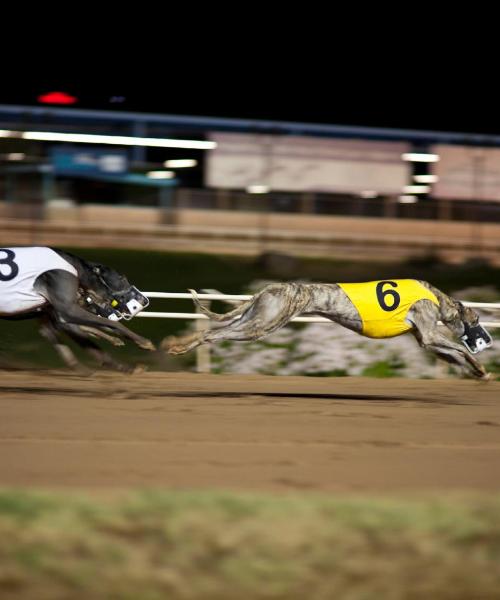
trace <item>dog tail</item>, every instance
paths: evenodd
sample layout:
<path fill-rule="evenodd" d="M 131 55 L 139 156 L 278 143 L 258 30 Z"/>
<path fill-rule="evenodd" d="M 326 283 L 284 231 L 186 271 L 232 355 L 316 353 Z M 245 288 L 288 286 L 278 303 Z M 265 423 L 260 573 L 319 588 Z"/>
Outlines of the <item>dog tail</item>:
<path fill-rule="evenodd" d="M 239 305 L 234 309 L 226 313 L 222 314 L 216 313 L 210 310 L 202 304 L 200 300 L 196 291 L 192 289 L 188 289 L 192 296 L 193 301 L 195 305 L 198 309 L 212 320 L 219 322 L 233 321 L 239 318 L 246 309 L 251 304 L 252 300 L 245 301 Z"/>

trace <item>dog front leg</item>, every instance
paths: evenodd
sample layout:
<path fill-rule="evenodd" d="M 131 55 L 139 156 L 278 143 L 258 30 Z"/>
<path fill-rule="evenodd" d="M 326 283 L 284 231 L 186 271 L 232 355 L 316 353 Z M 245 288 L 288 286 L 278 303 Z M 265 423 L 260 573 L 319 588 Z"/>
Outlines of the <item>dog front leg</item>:
<path fill-rule="evenodd" d="M 94 337 L 103 339 L 115 346 L 124 346 L 125 342 L 121 339 L 115 336 L 110 335 L 99 329 L 82 325 L 84 326 L 80 326 L 80 330 Z"/>
<path fill-rule="evenodd" d="M 99 329 L 105 327 L 114 331 L 118 336 L 130 339 L 140 347 L 147 350 L 155 350 L 154 344 L 149 340 L 136 334 L 118 322 L 112 321 L 87 312 L 75 304 L 74 306 L 61 308 L 55 307 L 58 314 L 63 319 L 65 323 L 82 326 L 86 326 Z"/>
<path fill-rule="evenodd" d="M 78 297 L 79 281 L 75 276 L 64 271 L 53 270 L 44 273 L 38 277 L 33 287 L 49 301 L 59 322 L 75 325 L 92 327 L 110 330 L 119 336 L 133 341 L 140 347 L 147 350 L 154 350 L 156 346 L 149 340 L 136 334 L 117 321 L 112 321 L 86 311 L 78 305 Z"/>
<path fill-rule="evenodd" d="M 476 378 L 486 380 L 490 378 L 489 374 L 483 366 L 461 346 L 437 331 L 432 331 L 417 337 L 422 347 L 432 352 L 440 358 L 450 363 L 458 366 L 471 375 Z"/>
<path fill-rule="evenodd" d="M 82 326 L 70 325 L 72 324 L 65 324 L 61 325 L 62 330 L 76 343 L 95 359 L 100 366 L 127 373 L 132 373 L 135 369 L 135 367 L 127 365 L 113 358 L 113 357 L 103 350 L 93 341 L 88 337 L 90 334 L 84 331 Z"/>
<path fill-rule="evenodd" d="M 438 307 L 427 300 L 421 300 L 411 308 L 407 317 L 414 327 L 413 333 L 420 346 L 432 352 L 437 356 L 447 362 L 455 365 L 474 377 L 485 380 L 489 378 L 489 375 L 484 367 L 467 351 L 463 345 L 457 343 L 440 332 L 438 323 L 441 319 L 449 329 L 459 335 L 463 334 L 463 324 L 457 320 L 456 316 L 450 315 L 443 317 Z"/>

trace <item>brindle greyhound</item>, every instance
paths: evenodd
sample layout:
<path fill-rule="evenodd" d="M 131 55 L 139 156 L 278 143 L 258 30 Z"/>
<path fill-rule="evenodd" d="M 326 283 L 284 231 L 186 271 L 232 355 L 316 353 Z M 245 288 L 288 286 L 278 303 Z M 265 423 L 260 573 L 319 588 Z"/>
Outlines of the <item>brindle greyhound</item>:
<path fill-rule="evenodd" d="M 40 331 L 54 346 L 66 364 L 74 368 L 81 368 L 71 349 L 64 344 L 60 335 L 62 331 L 93 356 L 101 365 L 123 371 L 129 371 L 133 368 L 116 361 L 89 338 L 101 337 L 116 345 L 124 345 L 122 339 L 130 339 L 143 349 L 155 350 L 151 341 L 131 331 L 118 321 L 100 316 L 115 313 L 117 319 L 124 315 L 110 306 L 119 306 L 129 318 L 138 312 L 148 301 L 128 281 L 125 277 L 107 266 L 89 261 L 60 250 L 42 247 L 29 248 L 0 248 L 0 319 L 23 319 L 38 318 L 41 323 Z M 134 310 L 130 313 L 129 306 L 134 306 Z"/>
<path fill-rule="evenodd" d="M 491 337 L 479 324 L 479 317 L 476 312 L 424 281 L 410 280 L 389 280 L 360 284 L 326 284 L 280 283 L 268 285 L 247 301 L 225 314 L 214 313 L 201 304 L 194 290 L 189 290 L 197 307 L 211 319 L 223 325 L 181 338 L 167 338 L 162 345 L 170 354 L 182 354 L 202 344 L 225 340 L 246 341 L 260 339 L 283 327 L 294 317 L 305 314 L 322 316 L 364 336 L 382 338 L 393 337 L 409 331 L 413 334 L 420 346 L 431 351 L 440 358 L 460 367 L 473 376 L 480 379 L 488 379 L 489 375 L 483 366 L 461 345 L 450 339 L 437 329 L 439 320 L 448 327 L 474 353 L 491 345 Z"/>

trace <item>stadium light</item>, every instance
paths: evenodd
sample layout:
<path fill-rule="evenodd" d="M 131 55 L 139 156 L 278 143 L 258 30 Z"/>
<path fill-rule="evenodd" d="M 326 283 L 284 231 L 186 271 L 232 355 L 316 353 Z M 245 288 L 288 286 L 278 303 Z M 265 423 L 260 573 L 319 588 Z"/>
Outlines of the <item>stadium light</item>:
<path fill-rule="evenodd" d="M 25 139 L 39 141 L 100 144 L 153 147 L 175 148 L 209 150 L 217 147 L 216 142 L 210 141 L 186 140 L 163 138 L 152 138 L 125 136 L 120 136 L 89 134 L 63 133 L 57 132 L 0 130 L 0 137 Z"/>
<path fill-rule="evenodd" d="M 438 177 L 436 175 L 428 174 L 423 174 L 421 175 L 414 175 L 413 179 L 414 179 L 415 182 L 420 183 L 435 183 L 438 181 Z"/>
<path fill-rule="evenodd" d="M 404 186 L 402 190 L 404 194 L 409 194 L 428 193 L 430 190 L 430 186 L 426 185 L 406 185 L 408 186 Z"/>
<path fill-rule="evenodd" d="M 401 156 L 403 160 L 413 162 L 435 162 L 439 161 L 439 155 L 430 153 L 405 153 Z"/>
<path fill-rule="evenodd" d="M 163 165 L 168 168 L 184 168 L 193 167 L 197 165 L 199 161 L 192 159 L 174 159 L 170 160 L 166 160 Z"/>
<path fill-rule="evenodd" d="M 251 185 L 246 188 L 247 193 L 256 194 L 264 194 L 269 192 L 270 191 L 270 187 L 266 185 Z"/>
<path fill-rule="evenodd" d="M 154 179 L 170 179 L 174 177 L 175 173 L 172 171 L 150 171 L 146 173 L 148 177 Z"/>

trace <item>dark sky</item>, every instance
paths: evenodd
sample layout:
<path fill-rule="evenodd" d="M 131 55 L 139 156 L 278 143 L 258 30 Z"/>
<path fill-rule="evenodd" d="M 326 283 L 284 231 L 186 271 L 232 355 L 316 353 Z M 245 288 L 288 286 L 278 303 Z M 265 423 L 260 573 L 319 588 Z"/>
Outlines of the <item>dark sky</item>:
<path fill-rule="evenodd" d="M 56 90 L 66 91 L 80 98 L 76 107 L 190 115 L 299 121 L 321 123 L 500 134 L 500 94 L 498 82 L 496 35 L 487 34 L 488 19 L 481 19 L 481 41 L 471 41 L 473 16 L 467 14 L 462 39 L 447 20 L 444 25 L 435 21 L 436 14 L 420 21 L 395 10 L 401 21 L 399 25 L 392 22 L 393 10 L 386 11 L 387 30 L 365 7 L 361 12 L 356 4 L 354 19 L 329 14 L 325 7 L 315 11 L 296 6 L 294 24 L 287 22 L 288 14 L 280 13 L 274 20 L 268 11 L 246 10 L 240 15 L 232 14 L 232 20 L 218 23 L 217 11 L 210 7 L 210 15 L 206 18 L 188 8 L 186 18 L 153 19 L 143 11 L 142 17 L 148 25 L 139 32 L 137 25 L 142 15 L 130 10 L 127 22 L 137 27 L 129 29 L 121 22 L 110 27 L 97 27 L 93 15 L 88 15 L 94 26 L 79 35 L 75 28 L 54 26 L 57 35 L 50 35 L 45 23 L 37 44 L 30 36 L 30 44 L 5 45 L 0 80 L 0 103 L 35 104 L 40 93 Z M 112 96 L 125 96 L 123 103 L 109 103 Z M 383 11 L 373 6 L 374 14 L 381 18 Z M 418 36 L 409 27 L 414 20 Z"/>
<path fill-rule="evenodd" d="M 35 87 L 31 90 L 16 91 L 12 93 L 0 92 L 0 104 L 42 105 L 36 100 L 39 95 L 51 91 L 64 91 L 77 97 L 78 101 L 72 108 L 111 110 L 235 118 L 241 118 L 382 127 L 487 133 L 500 133 L 500 116 L 486 102 L 482 108 L 469 102 L 466 113 L 457 112 L 453 98 L 443 96 L 406 99 L 401 95 L 376 95 L 372 98 L 370 93 L 362 90 L 337 91 L 333 93 L 318 86 L 299 93 L 291 87 L 266 87 L 261 95 L 255 94 L 255 90 L 232 89 L 225 93 L 219 89 L 211 92 L 177 90 L 171 91 L 138 86 L 117 85 L 100 89 L 90 86 L 57 84 Z"/>
<path fill-rule="evenodd" d="M 126 76 L 113 77 L 113 72 L 94 72 L 68 77 L 39 74 L 19 81 L 4 79 L 0 91 L 0 103 L 37 105 L 37 95 L 56 90 L 65 91 L 79 98 L 75 108 L 239 118 L 244 118 L 443 131 L 500 134 L 500 104 L 494 78 L 482 79 L 478 76 L 466 78 L 466 71 L 459 80 L 449 71 L 436 71 L 433 77 L 396 77 L 392 69 L 376 69 L 377 65 L 363 65 L 363 69 L 358 69 L 356 64 L 346 63 L 341 68 L 333 62 L 314 71 L 297 62 L 294 69 L 280 69 L 280 63 L 237 66 L 229 61 L 219 65 L 212 60 L 204 68 L 174 67 L 167 64 L 156 67 L 151 75 L 143 73 L 139 76 L 132 71 Z M 399 74 L 412 71 L 407 64 L 397 68 Z"/>

